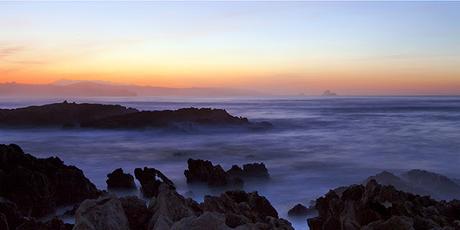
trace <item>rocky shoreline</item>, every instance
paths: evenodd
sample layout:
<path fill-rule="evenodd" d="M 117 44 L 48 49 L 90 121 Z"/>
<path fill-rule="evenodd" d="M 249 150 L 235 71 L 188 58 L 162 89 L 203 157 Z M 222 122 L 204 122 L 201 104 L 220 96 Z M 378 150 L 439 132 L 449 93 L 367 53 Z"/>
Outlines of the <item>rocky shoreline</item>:
<path fill-rule="evenodd" d="M 19 145 L 0 145 L 0 230 L 68 230 L 111 229 L 115 230 L 210 229 L 235 229 L 242 230 L 271 229 L 288 230 L 293 228 L 290 222 L 282 218 L 268 200 L 257 192 L 247 192 L 240 190 L 248 178 L 270 182 L 270 173 L 263 163 L 249 163 L 242 166 L 234 165 L 227 170 L 206 160 L 190 159 L 184 173 L 188 183 L 201 183 L 211 187 L 220 187 L 231 190 L 223 191 L 220 195 L 206 196 L 201 203 L 177 193 L 175 184 L 164 174 L 155 168 L 135 168 L 134 176 L 120 168 L 107 174 L 107 191 L 99 191 L 80 169 L 66 165 L 57 157 L 40 159 L 23 152 Z M 434 200 L 428 196 L 415 195 L 407 191 L 409 185 L 425 186 L 423 191 L 434 191 L 433 186 L 446 189 L 436 190 L 438 195 L 447 190 L 449 195 L 456 191 L 458 185 L 444 176 L 420 170 L 411 170 L 398 177 L 385 171 L 364 181 L 362 185 L 353 185 L 332 190 L 308 207 L 301 204 L 295 205 L 288 213 L 290 218 L 299 218 L 307 223 L 311 230 L 360 229 L 422 229 L 460 229 L 460 200 L 445 201 Z M 65 213 L 75 219 L 74 224 L 63 223 L 62 216 L 51 218 L 42 217 L 55 215 L 57 208 L 64 206 L 74 206 Z M 135 180 L 139 181 L 142 197 L 132 196 L 117 196 L 110 191 L 120 189 L 137 189 Z M 391 185 L 394 181 L 397 181 L 396 188 Z"/>

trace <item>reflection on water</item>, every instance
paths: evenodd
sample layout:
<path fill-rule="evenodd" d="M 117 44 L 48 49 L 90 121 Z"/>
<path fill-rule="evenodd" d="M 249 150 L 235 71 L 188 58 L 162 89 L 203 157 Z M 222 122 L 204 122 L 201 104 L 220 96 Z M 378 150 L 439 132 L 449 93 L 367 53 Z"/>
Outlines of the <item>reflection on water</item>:
<path fill-rule="evenodd" d="M 284 218 L 288 209 L 298 202 L 306 204 L 334 187 L 359 182 L 368 176 L 384 169 L 399 172 L 407 169 L 420 168 L 444 174 L 454 178 L 460 178 L 457 164 L 460 160 L 460 97 L 356 97 L 345 98 L 245 99 L 217 99 L 211 100 L 189 99 L 185 102 L 173 99 L 144 98 L 76 99 L 77 102 L 94 102 L 115 103 L 146 110 L 188 107 L 210 107 L 227 109 L 233 115 L 244 116 L 257 121 L 268 121 L 274 124 L 274 129 L 266 131 L 225 131 L 201 130 L 194 133 L 168 132 L 151 130 L 147 131 L 48 130 L 0 130 L 0 143 L 18 143 L 25 151 L 41 157 L 57 155 L 68 164 L 77 165 L 100 189 L 105 189 L 106 174 L 119 167 L 132 172 L 135 167 L 154 167 L 161 170 L 175 182 L 181 193 L 202 201 L 204 193 L 217 193 L 199 187 L 187 187 L 183 173 L 188 158 L 203 158 L 222 165 L 227 169 L 233 164 L 241 164 L 251 162 L 265 162 L 272 177 L 270 183 L 252 183 L 245 186 L 246 191 L 256 190 L 268 198 Z M 31 101 L 11 99 L 0 99 L 1 108 L 62 101 L 41 99 Z M 306 221 L 295 221 L 296 227 L 305 229 Z"/>

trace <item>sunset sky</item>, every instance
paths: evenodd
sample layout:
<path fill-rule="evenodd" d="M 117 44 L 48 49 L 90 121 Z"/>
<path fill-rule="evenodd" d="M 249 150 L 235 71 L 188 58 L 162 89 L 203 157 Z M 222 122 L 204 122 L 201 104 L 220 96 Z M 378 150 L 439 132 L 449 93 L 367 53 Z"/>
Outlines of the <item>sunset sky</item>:
<path fill-rule="evenodd" d="M 0 2 L 0 82 L 37 83 L 48 83 L 61 79 L 109 81 L 119 83 L 173 87 L 222 87 L 251 89 L 283 94 L 318 94 L 328 89 L 343 95 L 364 94 L 460 94 L 460 2 L 290 2 L 202 2 L 196 3 L 170 2 Z"/>

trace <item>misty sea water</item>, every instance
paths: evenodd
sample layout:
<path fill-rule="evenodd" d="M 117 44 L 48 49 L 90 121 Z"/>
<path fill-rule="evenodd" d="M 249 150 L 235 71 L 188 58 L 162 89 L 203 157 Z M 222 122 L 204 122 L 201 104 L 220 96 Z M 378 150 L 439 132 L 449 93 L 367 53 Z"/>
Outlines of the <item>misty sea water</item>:
<path fill-rule="evenodd" d="M 452 178 L 460 178 L 458 167 L 460 160 L 460 97 L 338 97 L 252 98 L 193 99 L 132 97 L 128 98 L 87 98 L 67 99 L 68 101 L 119 104 L 143 110 L 158 110 L 188 107 L 208 107 L 225 109 L 233 115 L 246 117 L 253 121 L 267 121 L 273 124 L 273 128 L 269 130 L 188 129 L 169 131 L 154 130 L 118 131 L 75 129 L 71 130 L 55 129 L 0 129 L 0 143 L 17 143 L 27 152 L 39 157 L 59 156 L 67 164 L 75 165 L 84 171 L 85 175 L 101 189 L 105 189 L 106 174 L 119 167 L 132 173 L 134 168 L 147 166 L 158 168 L 175 182 L 180 193 L 202 201 L 204 194 L 216 194 L 221 192 L 187 185 L 183 173 L 188 158 L 207 159 L 228 169 L 232 165 L 253 162 L 264 162 L 267 166 L 272 179 L 265 183 L 260 182 L 246 183 L 245 191 L 257 191 L 268 198 L 282 217 L 287 218 L 287 210 L 297 203 L 306 204 L 336 187 L 362 182 L 366 178 L 383 170 L 399 173 L 409 169 L 423 169 L 443 174 Z M 14 108 L 64 101 L 59 99 L 46 99 L 0 98 L 0 108 Z M 297 229 L 306 229 L 306 220 L 291 220 Z"/>

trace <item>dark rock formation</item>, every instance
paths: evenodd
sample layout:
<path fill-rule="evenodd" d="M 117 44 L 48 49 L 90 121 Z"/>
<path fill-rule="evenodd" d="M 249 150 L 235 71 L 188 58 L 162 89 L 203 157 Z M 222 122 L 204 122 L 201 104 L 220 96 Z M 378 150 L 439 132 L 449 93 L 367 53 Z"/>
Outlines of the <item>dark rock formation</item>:
<path fill-rule="evenodd" d="M 82 127 L 99 128 L 129 128 L 127 129 L 135 128 L 158 127 L 169 127 L 178 124 L 188 124 L 211 125 L 248 125 L 249 121 L 245 118 L 235 117 L 227 113 L 225 110 L 220 109 L 200 108 L 202 109 L 194 108 L 183 108 L 185 109 L 158 111 L 144 111 L 117 116 L 112 116 L 85 122 L 81 125 Z"/>
<path fill-rule="evenodd" d="M 97 199 L 89 199 L 82 202 L 76 212 L 75 219 L 75 225 L 74 230 L 104 229 L 119 230 L 125 230 L 129 229 L 129 223 L 123 208 L 122 204 L 118 198 L 111 196 L 107 196 L 105 197 L 101 197 Z"/>
<path fill-rule="evenodd" d="M 270 128 L 271 124 L 267 122 L 255 123 L 250 123 L 247 118 L 233 116 L 223 109 L 199 108 L 186 108 L 175 110 L 153 111 L 139 111 L 135 109 L 117 105 L 89 104 L 85 103 L 81 104 L 73 103 L 66 102 L 44 105 L 13 109 L 0 109 L 0 126 L 7 127 L 21 127 L 25 128 L 44 127 L 52 127 L 75 128 L 81 127 L 88 128 L 119 129 L 165 128 L 170 127 L 182 128 L 196 125 L 207 126 L 243 126 L 255 129 L 263 129 Z"/>
<path fill-rule="evenodd" d="M 52 157 L 44 159 L 38 159 L 28 154 L 25 154 L 19 146 L 11 144 L 12 145 L 0 145 L 0 168 L 2 176 L 0 190 L 0 196 L 7 198 L 16 204 L 18 208 L 24 216 L 40 217 L 54 211 L 56 206 L 77 203 L 83 201 L 84 199 L 97 197 L 100 193 L 92 183 L 86 178 L 81 170 L 73 166 L 64 165 L 62 161 L 56 157 Z"/>
<path fill-rule="evenodd" d="M 252 178 L 263 179 L 269 179 L 269 174 L 267 169 L 263 163 L 244 164 L 242 168 L 234 164 L 227 172 L 219 165 L 213 165 L 210 161 L 197 159 L 198 160 L 190 159 L 189 158 L 188 162 L 188 169 L 184 171 L 184 175 L 185 175 L 187 179 L 187 183 L 201 182 L 206 183 L 210 186 L 242 186 L 244 182 L 244 179 Z"/>
<path fill-rule="evenodd" d="M 187 183 L 200 182 L 204 182 L 211 186 L 224 186 L 229 184 L 228 177 L 227 173 L 225 172 L 223 168 L 219 165 L 214 166 L 210 161 L 204 160 L 200 160 L 188 159 L 187 164 L 188 162 L 188 169 L 183 172 L 187 180 Z"/>
<path fill-rule="evenodd" d="M 356 185 L 350 186 L 344 190 L 341 196 L 332 191 L 328 192 L 324 197 L 317 199 L 316 206 L 319 216 L 308 220 L 308 224 L 311 230 L 346 229 L 455 229 L 460 228 L 460 201 L 455 200 L 448 202 L 443 201 L 439 202 L 425 196 L 420 196 L 396 190 L 393 186 L 385 186 L 377 184 L 376 180 L 371 180 L 365 186 L 361 185 Z"/>
<path fill-rule="evenodd" d="M 448 200 L 458 198 L 460 198 L 460 185 L 445 176 L 428 171 L 415 169 L 404 173 L 400 176 L 397 176 L 389 172 L 385 171 L 370 177 L 365 180 L 362 184 L 367 184 L 368 181 L 372 180 L 376 180 L 379 184 L 386 185 L 393 185 L 396 189 L 420 195 L 429 195 L 435 198 L 440 200 L 444 199 Z"/>
<path fill-rule="evenodd" d="M 154 230 L 167 229 L 229 229 L 284 229 L 288 230 L 293 229 L 288 221 L 278 218 L 278 214 L 265 197 L 259 196 L 256 192 L 248 193 L 241 191 L 235 191 L 227 192 L 218 197 L 207 196 L 202 204 L 198 204 L 190 199 L 186 199 L 165 185 L 161 185 L 159 191 L 158 197 L 152 199 L 151 209 L 154 213 L 150 221 L 149 228 Z"/>
<path fill-rule="evenodd" d="M 134 180 L 134 177 L 128 173 L 124 173 L 122 168 L 118 168 L 111 173 L 107 175 L 108 179 L 106 181 L 108 190 L 109 189 L 135 189 L 136 187 Z"/>
<path fill-rule="evenodd" d="M 144 169 L 138 168 L 135 169 L 135 175 L 136 179 L 140 181 L 141 187 L 141 191 L 143 192 L 144 196 L 149 197 L 157 196 L 158 194 L 159 188 L 161 184 L 165 184 L 170 187 L 170 188 L 175 189 L 174 183 L 169 179 L 161 172 L 160 171 L 153 168 L 144 167 Z"/>
<path fill-rule="evenodd" d="M 71 127 L 73 126 L 78 127 L 82 123 L 88 122 L 92 120 L 100 119 L 104 117 L 113 116 L 138 112 L 137 110 L 117 105 L 87 104 L 68 103 L 66 102 L 37 106 L 32 106 L 23 108 L 11 109 L 0 109 L 0 126 L 23 127 Z"/>
<path fill-rule="evenodd" d="M 54 218 L 46 222 L 41 222 L 34 219 L 29 219 L 27 220 L 18 227 L 17 226 L 16 230 L 71 230 L 73 229 L 73 225 L 64 223 L 63 221 L 57 218 Z"/>
<path fill-rule="evenodd" d="M 153 214 L 150 209 L 147 208 L 145 201 L 138 198 L 134 196 L 124 197 L 120 198 L 121 203 L 125 214 L 128 220 L 129 224 L 131 230 L 147 230 L 149 220 Z"/>
<path fill-rule="evenodd" d="M 291 217 L 305 217 L 311 213 L 311 209 L 310 211 L 308 208 L 301 204 L 298 204 L 296 205 L 288 211 L 288 216 Z"/>

